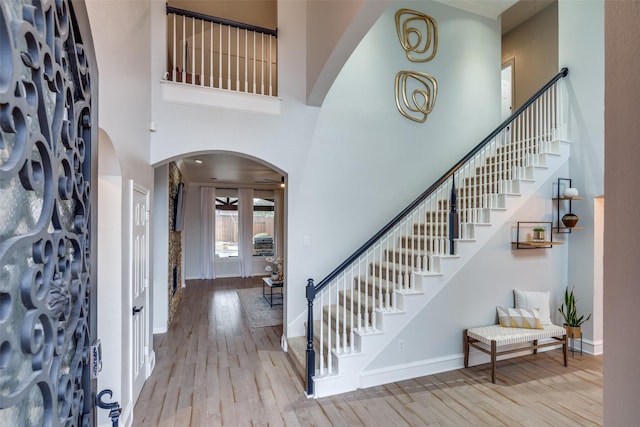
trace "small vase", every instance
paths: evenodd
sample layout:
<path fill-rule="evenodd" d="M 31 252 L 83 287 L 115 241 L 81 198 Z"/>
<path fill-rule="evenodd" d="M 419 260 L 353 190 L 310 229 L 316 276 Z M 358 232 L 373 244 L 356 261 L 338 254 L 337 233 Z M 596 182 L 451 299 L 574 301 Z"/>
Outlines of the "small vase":
<path fill-rule="evenodd" d="M 572 228 L 575 227 L 578 222 L 579 218 L 578 216 L 572 213 L 568 213 L 563 216 L 562 219 L 563 224 L 568 228 Z"/>
<path fill-rule="evenodd" d="M 272 272 L 271 275 L 271 279 L 275 281 L 277 281 L 279 277 L 279 274 L 275 272 Z"/>
<path fill-rule="evenodd" d="M 563 196 L 566 198 L 571 198 L 578 197 L 579 193 L 577 189 L 575 188 L 569 187 L 571 188 L 566 188 L 563 193 Z"/>

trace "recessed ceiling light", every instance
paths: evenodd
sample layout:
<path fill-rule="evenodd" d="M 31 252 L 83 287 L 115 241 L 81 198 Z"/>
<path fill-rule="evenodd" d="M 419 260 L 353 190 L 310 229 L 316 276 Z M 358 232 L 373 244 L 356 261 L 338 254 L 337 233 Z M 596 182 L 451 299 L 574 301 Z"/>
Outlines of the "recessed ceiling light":
<path fill-rule="evenodd" d="M 203 162 L 203 161 L 199 159 L 195 159 L 194 161 L 198 164 L 202 164 Z"/>

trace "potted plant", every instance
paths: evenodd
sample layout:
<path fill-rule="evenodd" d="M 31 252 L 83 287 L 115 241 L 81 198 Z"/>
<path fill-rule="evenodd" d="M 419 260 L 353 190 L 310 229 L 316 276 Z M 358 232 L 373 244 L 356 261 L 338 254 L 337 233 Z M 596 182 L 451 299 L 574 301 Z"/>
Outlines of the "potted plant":
<path fill-rule="evenodd" d="M 533 240 L 536 241 L 544 241 L 545 239 L 545 228 L 543 227 L 538 226 L 533 228 Z"/>
<path fill-rule="evenodd" d="M 576 301 L 573 288 L 570 292 L 567 286 L 564 296 L 564 301 L 559 309 L 560 312 L 564 320 L 564 325 L 567 330 L 568 335 L 573 338 L 577 338 L 582 336 L 581 331 L 581 325 L 590 319 L 591 315 L 590 313 L 585 319 L 585 315 L 578 316 Z"/>

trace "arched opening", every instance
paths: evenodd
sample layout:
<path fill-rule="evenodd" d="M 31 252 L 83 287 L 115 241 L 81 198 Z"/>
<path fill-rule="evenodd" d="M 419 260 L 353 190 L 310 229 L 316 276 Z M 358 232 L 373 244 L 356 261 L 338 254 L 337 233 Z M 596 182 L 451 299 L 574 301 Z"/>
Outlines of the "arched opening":
<path fill-rule="evenodd" d="M 154 191 L 154 276 L 163 275 L 167 280 L 156 280 L 154 295 L 168 295 L 168 301 L 154 301 L 154 333 L 163 333 L 172 319 L 175 302 L 170 299 L 175 286 L 186 287 L 188 282 L 214 279 L 228 282 L 234 278 L 243 278 L 242 287 L 254 287 L 255 294 L 262 291 L 263 278 L 271 275 L 267 268 L 269 258 L 283 259 L 281 275 L 286 277 L 286 173 L 260 159 L 240 153 L 224 151 L 208 151 L 188 154 L 156 167 Z M 278 296 L 274 304 L 269 304 L 268 310 L 279 311 L 284 305 L 284 296 Z M 250 200 L 245 209 L 250 215 L 242 219 L 238 207 L 247 196 Z M 286 280 L 282 280 L 282 287 L 274 291 L 286 293 Z M 174 190 L 182 184 L 182 198 Z M 203 200 L 209 200 L 208 210 Z M 282 313 L 277 322 L 283 322 Z M 271 293 L 273 289 L 266 288 L 266 292 Z M 244 309 L 247 313 L 255 310 Z"/>

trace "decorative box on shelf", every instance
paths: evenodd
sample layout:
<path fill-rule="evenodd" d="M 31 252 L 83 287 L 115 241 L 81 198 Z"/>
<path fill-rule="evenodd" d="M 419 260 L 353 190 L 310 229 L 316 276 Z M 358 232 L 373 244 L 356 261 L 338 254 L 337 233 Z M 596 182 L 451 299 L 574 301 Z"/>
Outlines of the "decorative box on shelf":
<path fill-rule="evenodd" d="M 552 225 L 552 221 L 518 221 L 515 232 L 515 240 L 511 242 L 515 249 L 535 249 L 550 248 L 556 245 L 562 245 L 564 242 L 553 241 Z"/>

